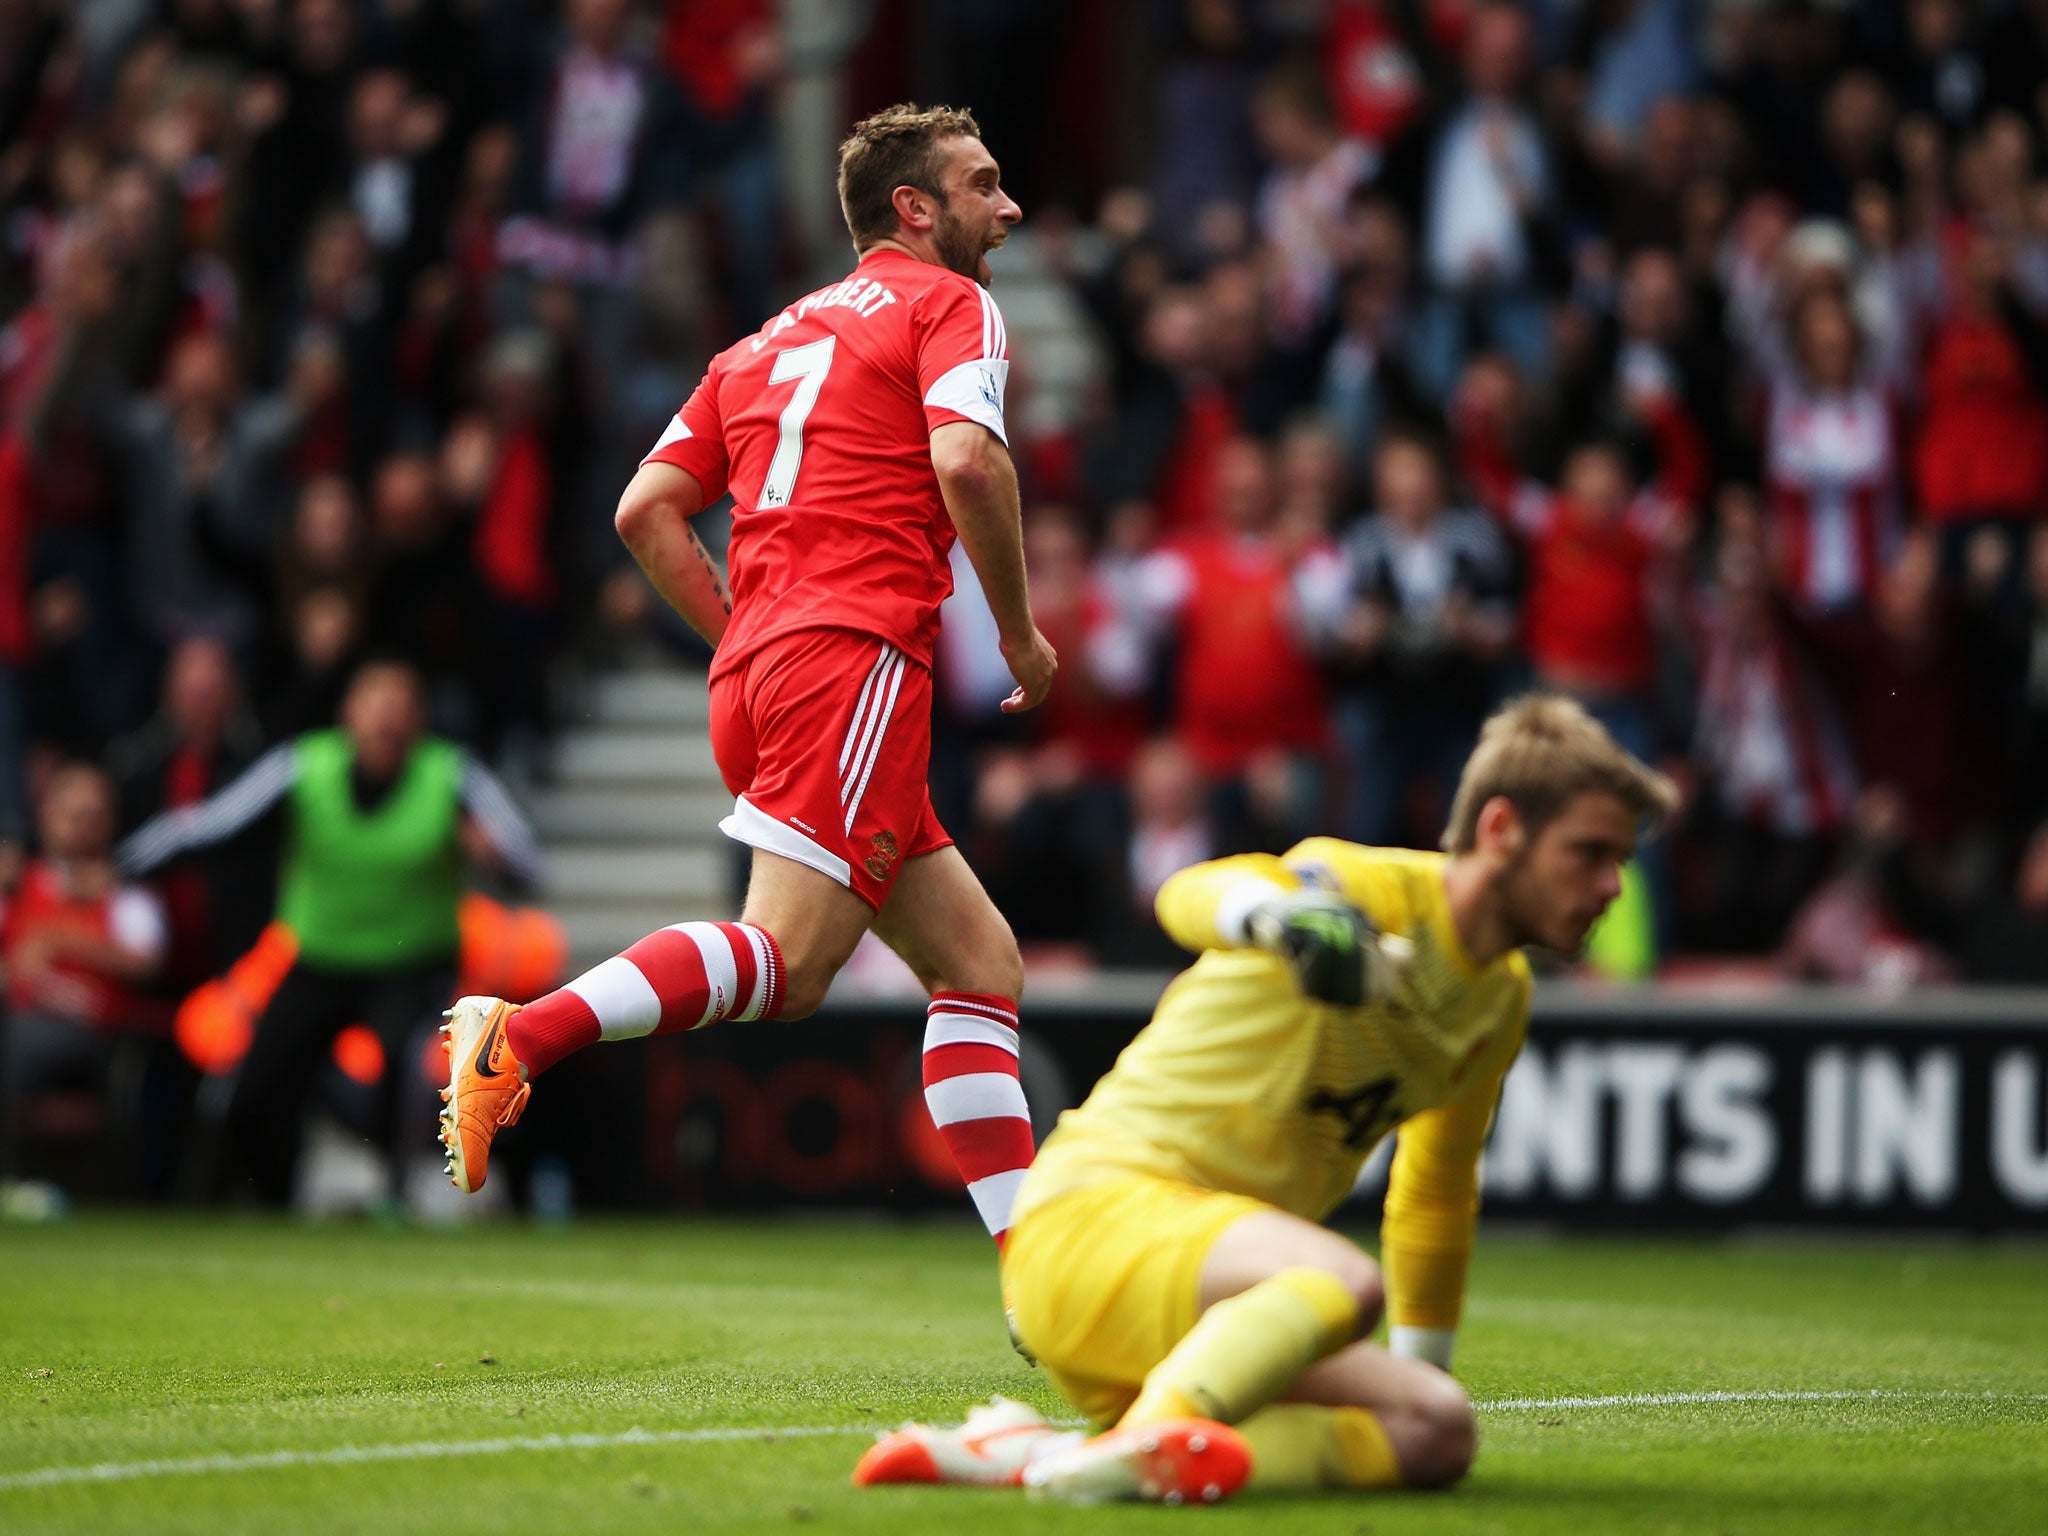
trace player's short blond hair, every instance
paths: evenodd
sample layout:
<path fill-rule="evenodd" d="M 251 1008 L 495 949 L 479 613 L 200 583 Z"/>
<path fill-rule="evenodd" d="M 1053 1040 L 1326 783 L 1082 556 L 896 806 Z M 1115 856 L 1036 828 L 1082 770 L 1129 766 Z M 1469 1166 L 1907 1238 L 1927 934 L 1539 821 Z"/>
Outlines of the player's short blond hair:
<path fill-rule="evenodd" d="M 1597 791 L 1612 794 L 1654 832 L 1675 809 L 1679 795 L 1674 784 L 1620 747 L 1604 727 L 1574 700 L 1555 694 L 1529 694 L 1496 711 L 1486 723 L 1461 776 L 1441 845 L 1448 854 L 1470 853 L 1477 845 L 1477 824 L 1483 807 L 1496 796 L 1508 798 L 1532 838 L 1580 794 Z"/>
<path fill-rule="evenodd" d="M 838 189 L 843 215 L 857 251 L 893 234 L 897 223 L 892 194 L 898 186 L 911 186 L 943 201 L 941 144 L 955 137 L 981 138 L 977 122 L 968 110 L 943 106 L 923 108 L 909 102 L 891 106 L 856 123 L 839 150 Z"/>

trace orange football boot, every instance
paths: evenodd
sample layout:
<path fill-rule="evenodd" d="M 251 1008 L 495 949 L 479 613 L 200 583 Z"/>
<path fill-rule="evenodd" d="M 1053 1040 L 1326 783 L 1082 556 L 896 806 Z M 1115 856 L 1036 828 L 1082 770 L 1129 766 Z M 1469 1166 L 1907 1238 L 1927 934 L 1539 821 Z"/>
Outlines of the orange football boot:
<path fill-rule="evenodd" d="M 1218 1502 L 1241 1489 L 1253 1469 L 1250 1448 L 1236 1431 L 1218 1422 L 1195 1418 L 1179 1418 L 1112 1430 L 1072 1447 L 1033 1460 L 1023 1469 L 1020 1480 L 1031 1496 L 1081 1505 L 1132 1499 L 1174 1505 Z"/>
<path fill-rule="evenodd" d="M 490 1144 L 499 1129 L 517 1122 L 530 1096 L 531 1088 L 509 1042 L 507 1024 L 519 1007 L 496 997 L 471 996 L 459 999 L 446 1013 L 442 1033 L 448 1037 L 450 1074 L 440 1118 L 440 1136 L 448 1155 L 444 1169 L 458 1190 L 474 1194 L 485 1182 Z"/>

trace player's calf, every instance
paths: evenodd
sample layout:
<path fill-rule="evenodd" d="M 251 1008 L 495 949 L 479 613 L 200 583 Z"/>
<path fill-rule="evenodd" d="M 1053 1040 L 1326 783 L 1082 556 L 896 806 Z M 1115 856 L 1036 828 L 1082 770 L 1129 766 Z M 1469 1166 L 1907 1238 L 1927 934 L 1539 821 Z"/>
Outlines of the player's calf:
<path fill-rule="evenodd" d="M 1008 1229 L 1012 1205 L 1035 1153 L 1032 1123 L 1021 1080 L 1017 1001 L 1024 985 L 1023 965 L 1013 933 L 955 848 L 909 860 L 876 924 L 876 933 L 905 961 L 931 996 L 922 1054 L 922 1076 L 927 1108 L 989 1233 L 1000 1245 Z"/>
<path fill-rule="evenodd" d="M 817 1012 L 823 1004 L 837 969 L 800 961 L 793 964 L 787 975 L 783 1004 L 779 1016 L 784 1021 L 802 1020 Z"/>
<path fill-rule="evenodd" d="M 922 1075 L 927 1108 L 990 1235 L 1000 1244 L 1008 1231 L 1011 1209 L 1035 1151 L 1029 1108 L 1021 1085 L 1018 1026 L 1014 1002 L 1006 996 L 941 991 L 929 1005 L 922 1057 Z"/>

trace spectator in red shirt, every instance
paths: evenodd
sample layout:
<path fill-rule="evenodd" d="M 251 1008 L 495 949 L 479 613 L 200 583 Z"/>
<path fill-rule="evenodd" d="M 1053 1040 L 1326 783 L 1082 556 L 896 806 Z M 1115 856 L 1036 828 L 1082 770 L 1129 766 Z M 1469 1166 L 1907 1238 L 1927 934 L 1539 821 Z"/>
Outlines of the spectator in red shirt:
<path fill-rule="evenodd" d="M 1222 445 L 1241 431 L 1241 416 L 1230 393 L 1218 375 L 1212 305 L 1204 289 L 1170 288 L 1157 297 L 1144 316 L 1140 346 L 1150 367 L 1126 415 L 1140 433 L 1136 443 L 1122 451 L 1135 459 L 1152 449 L 1127 487 L 1154 500 L 1164 528 L 1175 530 L 1202 528 L 1214 517 L 1217 458 Z"/>
<path fill-rule="evenodd" d="M 562 496 L 552 419 L 549 343 L 539 332 L 514 332 L 497 340 L 486 363 L 487 418 L 466 422 L 457 432 L 473 440 L 475 483 L 450 487 L 457 499 L 474 498 L 474 526 L 471 551 L 479 581 L 490 599 L 488 652 L 476 656 L 476 692 L 484 701 L 477 744 L 490 757 L 508 742 L 536 751 L 548 736 L 546 671 L 555 651 L 560 590 L 557 572 L 565 563 L 558 533 Z M 444 457 L 444 480 L 459 477 L 463 469 L 451 441 L 451 452 Z"/>
<path fill-rule="evenodd" d="M 1421 40 L 1413 35 L 1409 8 L 1376 0 L 1335 0 L 1325 8 L 1321 56 L 1336 117 L 1344 133 L 1377 152 L 1384 149 L 1423 106 L 1426 85 L 1415 55 Z"/>
<path fill-rule="evenodd" d="M 726 252 L 732 298 L 731 325 L 735 334 L 756 328 L 771 313 L 770 284 L 776 275 L 780 226 L 777 191 L 778 173 L 772 115 L 772 89 L 783 60 L 773 8 L 764 0 L 669 0 L 662 56 L 680 91 L 679 150 L 684 163 L 682 191 L 716 219 Z"/>
<path fill-rule="evenodd" d="M 111 1067 L 124 1039 L 165 1022 L 161 1007 L 143 991 L 165 961 L 169 935 L 162 905 L 148 890 L 119 882 L 109 854 L 116 827 L 114 785 L 97 767 L 74 763 L 56 771 L 44 787 L 36 810 L 41 853 L 23 868 L 0 914 L 0 961 L 5 973 L 4 1083 L 7 1101 L 0 1109 L 0 1126 L 10 1135 L 20 1126 L 23 1105 L 55 1089 L 107 1092 Z M 160 1189 L 167 1170 L 161 1148 L 145 1149 L 147 1180 Z"/>
<path fill-rule="evenodd" d="M 96 767 L 75 763 L 53 773 L 37 803 L 40 855 L 25 866 L 0 919 L 0 957 L 4 957 L 7 1002 L 17 1042 L 39 1033 L 20 1026 L 31 1017 L 106 1035 L 151 1023 L 149 1003 L 137 989 L 154 975 L 164 958 L 167 935 L 161 904 L 147 890 L 118 884 L 109 857 L 116 828 L 115 794 L 111 781 Z"/>
<path fill-rule="evenodd" d="M 1028 579 L 1039 630 L 1067 661 L 1061 687 L 1030 717 L 1045 745 L 1075 758 L 1086 777 L 1109 781 L 1121 780 L 1147 737 L 1145 658 L 1116 620 L 1115 601 L 1103 573 L 1092 563 L 1086 535 L 1070 509 L 1055 504 L 1033 508 L 1024 530 Z"/>
<path fill-rule="evenodd" d="M 1330 554 L 1313 548 L 1296 554 L 1276 535 L 1274 473 L 1269 451 L 1252 439 L 1238 437 L 1218 454 L 1216 489 L 1219 521 L 1214 529 L 1180 536 L 1141 562 L 1133 575 L 1135 616 L 1145 633 L 1171 640 L 1176 650 L 1173 731 L 1213 786 L 1241 785 L 1257 760 L 1277 754 L 1305 768 L 1319 757 L 1326 745 L 1326 692 L 1310 648 L 1298 591 L 1299 577 Z"/>
<path fill-rule="evenodd" d="M 2048 337 L 2007 285 L 2005 256 L 1999 241 L 1986 233 L 1961 240 L 1951 262 L 1949 307 L 1933 327 L 1919 374 L 1921 410 L 1911 449 L 1912 482 L 1921 515 L 1943 531 L 1944 568 L 1955 575 L 1970 535 L 1977 527 L 1994 526 L 2015 549 L 2020 529 L 2048 511 L 2048 409 L 2044 409 L 2040 383 L 2048 365 Z"/>
<path fill-rule="evenodd" d="M 1524 604 L 1525 648 L 1541 685 L 1578 697 L 1631 752 L 1644 756 L 1651 750 L 1651 707 L 1657 673 L 1656 614 L 1659 582 L 1688 533 L 1685 510 L 1653 488 L 1637 489 L 1625 445 L 1610 438 L 1581 443 L 1567 456 L 1558 492 L 1530 483 L 1512 504 L 1512 522 L 1524 541 L 1527 570 Z"/>
<path fill-rule="evenodd" d="M 1252 438 L 1232 438 L 1217 455 L 1217 527 L 1180 536 L 1138 563 L 1126 594 L 1126 616 L 1145 636 L 1174 644 L 1174 732 L 1221 800 L 1238 839 L 1268 843 L 1289 822 L 1306 826 L 1317 814 L 1317 763 L 1327 744 L 1327 695 L 1313 654 L 1303 597 L 1317 570 L 1333 564 L 1333 550 L 1279 537 L 1272 454 Z M 1277 795 L 1280 779 L 1292 782 L 1292 795 Z M 1253 783 L 1270 787 L 1270 793 L 1253 794 Z M 1271 805 L 1276 795 L 1291 805 Z"/>

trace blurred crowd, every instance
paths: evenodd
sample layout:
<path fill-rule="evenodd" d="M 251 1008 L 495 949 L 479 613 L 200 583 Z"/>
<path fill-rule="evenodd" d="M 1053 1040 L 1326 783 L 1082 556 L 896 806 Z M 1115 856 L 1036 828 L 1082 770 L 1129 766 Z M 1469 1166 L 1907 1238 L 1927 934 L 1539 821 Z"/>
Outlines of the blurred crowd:
<path fill-rule="evenodd" d="M 1108 361 L 1076 421 L 1023 439 L 1029 551 L 1041 622 L 1065 658 L 1059 692 L 1022 732 L 991 715 L 995 679 L 956 685 L 952 824 L 1025 935 L 1123 958 L 1162 958 L 1141 914 L 1164 874 L 1191 859 L 1331 828 L 1368 842 L 1432 846 L 1456 769 L 1489 707 L 1531 685 L 1568 691 L 1686 788 L 1679 825 L 1643 858 L 1601 963 L 1625 973 L 1732 954 L 1799 976 L 1896 984 L 1950 978 L 2048 980 L 2048 4 L 1730 0 L 1186 2 L 1147 9 L 1155 58 L 1150 176 L 1108 191 L 1085 219 L 1041 208 L 1036 233 Z"/>
<path fill-rule="evenodd" d="M 836 63 L 762 0 L 0 0 L 0 836 L 13 889 L 1 942 L 15 1011 L 146 1028 L 261 929 L 276 851 L 226 847 L 148 887 L 122 883 L 110 850 L 151 815 L 205 800 L 277 744 L 329 723 L 364 658 L 402 658 L 423 682 L 426 726 L 523 778 L 545 774 L 550 675 L 564 655 L 661 622 L 609 528 L 615 493 L 710 356 L 847 260 L 837 238 L 808 250 L 779 190 L 794 70 L 838 72 L 830 130 L 901 95 L 976 106 L 1028 219 L 997 277 L 1017 346 L 1011 412 L 1037 611 L 1065 666 L 1042 712 L 1005 718 L 966 567 L 941 658 L 940 810 L 1036 954 L 1170 964 L 1148 906 L 1164 876 L 1194 859 L 1324 831 L 1428 847 L 1479 720 L 1520 688 L 1569 691 L 1687 789 L 1679 825 L 1642 858 L 1600 963 L 1630 973 L 1729 954 L 1828 979 L 2048 979 L 2048 2 L 1789 0 L 877 0 L 848 8 Z M 1076 386 L 1034 351 L 1065 326 L 1096 364 Z M 827 175 L 831 137 L 802 148 L 807 178 Z"/>
<path fill-rule="evenodd" d="M 494 756 L 545 736 L 546 666 L 615 563 L 606 517 L 621 474 L 701 360 L 699 329 L 744 330 L 762 319 L 775 258 L 763 5 L 684 5 L 637 18 L 625 0 L 476 4 L 437 0 L 5 0 L 0 12 L 0 494 L 7 512 L 0 589 L 7 761 L 23 761 L 19 744 L 89 757 L 148 718 L 171 649 L 193 635 L 225 643 L 254 723 L 273 739 L 329 717 L 350 657 L 372 651 L 405 655 L 428 672 L 436 723 Z M 0 832 L 19 833 L 26 810 L 18 774 L 0 792 Z"/>
<path fill-rule="evenodd" d="M 166 1187 L 175 1126 L 192 1104 L 190 1072 L 164 1042 L 176 1003 L 255 944 L 306 839 L 278 806 L 308 733 L 333 725 L 368 667 L 405 718 L 405 751 L 425 731 L 462 751 L 462 848 L 471 861 L 526 837 L 483 762 L 531 779 L 546 774 L 550 672 L 598 615 L 640 618 L 648 601 L 610 531 L 615 494 L 714 346 L 764 319 L 780 266 L 768 97 L 780 60 L 767 0 L 79 0 L 0 0 L 0 963 L 6 986 L 6 1094 L 93 1085 L 127 1104 L 149 1187 Z M 231 838 L 148 874 L 119 841 L 160 813 L 185 811 Z M 398 770 L 361 756 L 366 727 L 348 718 L 356 802 L 374 812 Z M 423 991 L 383 1033 L 389 1051 L 444 1002 Z M 444 992 L 455 958 L 437 952 L 408 959 Z"/>

